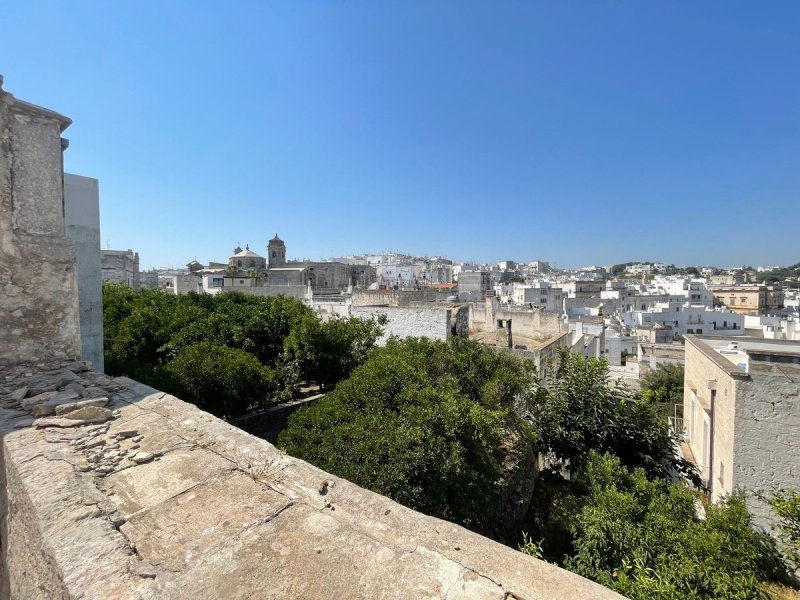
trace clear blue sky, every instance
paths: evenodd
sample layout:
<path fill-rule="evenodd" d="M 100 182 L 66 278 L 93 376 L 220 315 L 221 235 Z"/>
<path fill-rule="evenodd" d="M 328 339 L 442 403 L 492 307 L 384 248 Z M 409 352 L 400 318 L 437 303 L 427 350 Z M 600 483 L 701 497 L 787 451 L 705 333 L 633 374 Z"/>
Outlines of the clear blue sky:
<path fill-rule="evenodd" d="M 7 92 L 72 117 L 65 169 L 100 180 L 103 247 L 138 249 L 145 267 L 224 259 L 238 242 L 265 254 L 266 241 L 278 231 L 293 257 L 318 257 L 390 249 L 486 261 L 543 259 L 562 265 L 605 264 L 637 259 L 692 264 L 788 264 L 800 260 L 800 2 L 675 2 L 567 1 L 528 2 L 336 1 L 332 2 L 76 1 L 6 0 L 0 4 L 0 68 Z"/>

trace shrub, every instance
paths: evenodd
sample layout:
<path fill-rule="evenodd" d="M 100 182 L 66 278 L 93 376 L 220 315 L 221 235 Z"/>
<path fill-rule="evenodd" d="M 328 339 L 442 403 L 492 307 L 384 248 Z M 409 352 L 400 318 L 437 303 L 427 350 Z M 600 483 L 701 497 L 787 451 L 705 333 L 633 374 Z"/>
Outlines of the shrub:
<path fill-rule="evenodd" d="M 179 395 L 194 403 L 199 407 L 218 416 L 227 418 L 243 414 L 248 410 L 263 407 L 268 401 L 274 389 L 272 372 L 261 364 L 256 358 L 244 351 L 208 342 L 201 342 L 187 348 L 165 366 L 164 372 L 171 380 Z"/>

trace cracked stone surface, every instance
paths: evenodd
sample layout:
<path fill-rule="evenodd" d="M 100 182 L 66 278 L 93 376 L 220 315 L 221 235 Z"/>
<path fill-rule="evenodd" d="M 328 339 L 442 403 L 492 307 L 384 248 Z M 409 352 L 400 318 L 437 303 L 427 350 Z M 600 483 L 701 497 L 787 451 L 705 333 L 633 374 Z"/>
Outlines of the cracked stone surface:
<path fill-rule="evenodd" d="M 86 370 L 83 362 L 0 368 L 0 427 L 5 483 L 2 538 L 8 542 L 0 597 L 25 598 L 209 599 L 280 598 L 327 599 L 331 598 L 432 599 L 609 599 L 621 596 L 580 577 L 496 543 L 460 527 L 421 514 L 322 471 L 178 399 L 126 378 L 112 378 Z M 30 409 L 64 391 L 86 398 L 80 387 L 109 402 L 103 407 L 83 405 L 61 417 L 33 418 Z M 106 411 L 107 421 L 95 424 L 65 417 L 89 408 Z M 23 400 L 37 396 L 48 386 L 52 395 L 22 407 Z M 67 426 L 48 425 L 48 420 L 72 423 Z"/>

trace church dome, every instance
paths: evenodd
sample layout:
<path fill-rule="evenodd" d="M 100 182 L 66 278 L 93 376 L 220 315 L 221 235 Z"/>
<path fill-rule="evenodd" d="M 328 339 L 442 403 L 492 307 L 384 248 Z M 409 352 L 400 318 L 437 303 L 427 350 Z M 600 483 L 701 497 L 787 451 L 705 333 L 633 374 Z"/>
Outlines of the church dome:
<path fill-rule="evenodd" d="M 248 249 L 246 249 L 234 254 L 234 258 L 252 257 L 255 258 L 265 258 L 255 252 Z"/>

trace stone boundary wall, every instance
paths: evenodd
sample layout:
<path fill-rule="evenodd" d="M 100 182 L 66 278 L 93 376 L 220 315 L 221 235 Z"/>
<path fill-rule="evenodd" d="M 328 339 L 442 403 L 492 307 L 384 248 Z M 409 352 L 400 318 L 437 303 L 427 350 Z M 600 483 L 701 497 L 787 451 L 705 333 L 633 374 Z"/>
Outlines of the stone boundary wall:
<path fill-rule="evenodd" d="M 413 302 L 433 302 L 439 299 L 444 299 L 449 295 L 430 291 L 403 290 L 399 291 L 391 290 L 375 290 L 353 289 L 351 302 L 352 306 L 379 306 L 402 307 L 410 306 Z"/>
<path fill-rule="evenodd" d="M 42 370 L 27 366 L 0 370 L 0 455 L 4 485 L 0 499 L 2 514 L 2 562 L 0 598 L 51 599 L 127 599 L 296 598 L 500 600 L 612 599 L 621 596 L 587 580 L 444 521 L 422 515 L 278 451 L 274 446 L 171 396 L 125 378 L 112 378 L 64 364 Z M 73 394 L 96 405 L 76 409 Z"/>
<path fill-rule="evenodd" d="M 322 398 L 326 394 L 318 394 L 313 396 L 279 404 L 257 412 L 232 419 L 230 423 L 250 434 L 275 444 L 279 435 L 287 426 L 289 417 L 302 407 L 307 406 Z"/>

